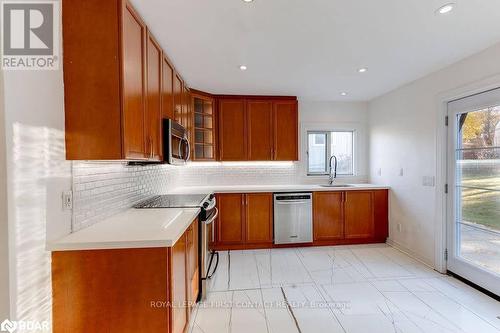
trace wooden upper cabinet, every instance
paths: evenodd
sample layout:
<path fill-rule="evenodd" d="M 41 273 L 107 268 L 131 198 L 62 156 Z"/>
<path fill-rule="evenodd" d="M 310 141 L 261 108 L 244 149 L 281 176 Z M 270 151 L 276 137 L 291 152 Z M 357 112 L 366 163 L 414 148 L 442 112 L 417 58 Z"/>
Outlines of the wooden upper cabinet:
<path fill-rule="evenodd" d="M 194 140 L 194 116 L 192 110 L 192 96 L 188 87 L 184 82 L 183 86 L 182 101 L 182 113 L 181 124 L 186 128 L 187 132 L 188 139 L 191 144 L 191 158 L 193 155 L 192 151 L 194 147 L 192 143 Z"/>
<path fill-rule="evenodd" d="M 182 99 L 183 93 L 183 83 L 181 77 L 177 74 L 179 73 L 174 73 L 173 82 L 173 87 L 174 109 L 174 120 L 179 123 L 181 123 L 183 97 Z"/>
<path fill-rule="evenodd" d="M 224 161 L 298 161 L 298 119 L 297 100 L 292 98 L 262 97 L 246 96 L 231 98 L 225 96 L 218 100 L 218 111 L 219 125 L 218 129 L 219 141 L 219 160 Z"/>
<path fill-rule="evenodd" d="M 177 86 L 174 83 L 173 68 L 143 21 L 128 0 L 117 0 L 101 1 L 97 0 L 79 1 L 65 0 L 62 7 L 64 67 L 64 90 L 66 142 L 66 158 L 72 160 L 122 160 L 161 161 L 161 118 L 166 117 L 174 117 L 174 98 L 178 106 L 182 106 L 182 78 L 176 73 Z M 175 86 L 177 95 L 172 95 Z"/>
<path fill-rule="evenodd" d="M 273 243 L 273 193 L 256 193 L 254 194 L 246 194 L 245 202 L 246 206 L 246 243 Z"/>
<path fill-rule="evenodd" d="M 219 102 L 218 114 L 219 124 L 218 128 L 219 140 L 219 156 L 221 161 L 244 161 L 248 159 L 247 148 L 247 140 L 246 127 L 247 123 L 245 113 L 245 101 L 242 99 L 221 99 Z"/>
<path fill-rule="evenodd" d="M 166 57 L 163 57 L 162 66 L 162 105 L 161 103 L 162 111 L 162 118 L 174 119 L 174 105 L 173 82 L 173 78 L 174 72 L 173 68 Z"/>
<path fill-rule="evenodd" d="M 191 142 L 194 149 L 193 160 L 202 161 L 212 161 L 216 159 L 215 146 L 216 148 L 216 133 L 214 105 L 214 99 L 209 94 L 197 91 L 192 93 L 193 103 L 194 133 L 194 140 Z"/>
<path fill-rule="evenodd" d="M 273 156 L 273 128 L 272 124 L 273 104 L 271 101 L 252 101 L 247 101 L 247 111 L 246 109 L 247 116 L 248 138 L 247 145 L 248 143 L 248 160 L 255 161 L 265 161 L 272 160 Z"/>
<path fill-rule="evenodd" d="M 313 192 L 313 219 L 314 241 L 326 241 L 342 239 L 344 238 L 344 233 L 343 204 L 344 192 Z"/>
<path fill-rule="evenodd" d="M 122 37 L 123 57 L 122 69 L 123 77 L 123 121 L 124 157 L 130 159 L 144 159 L 149 156 L 146 151 L 145 114 L 145 46 L 146 27 L 140 18 L 135 12 L 131 6 L 126 2 L 123 7 Z"/>
<path fill-rule="evenodd" d="M 244 203 L 244 194 L 217 194 L 217 201 L 219 213 L 218 221 L 216 225 L 217 231 L 217 243 L 230 244 L 239 244 L 243 243 L 245 239 L 244 220 L 244 213 L 243 209 Z"/>
<path fill-rule="evenodd" d="M 274 101 L 274 149 L 273 160 L 282 161 L 298 161 L 298 112 L 297 101 Z"/>
<path fill-rule="evenodd" d="M 345 239 L 366 238 L 374 238 L 375 234 L 374 207 L 374 191 L 346 191 L 345 194 Z"/>
<path fill-rule="evenodd" d="M 163 57 L 161 48 L 152 35 L 148 33 L 147 38 L 147 94 L 146 115 L 145 119 L 146 123 L 146 145 L 149 158 L 158 161 L 162 160 L 161 141 L 161 121 L 162 117 L 161 102 L 161 86 L 162 74 L 161 69 Z"/>
<path fill-rule="evenodd" d="M 183 333 L 188 320 L 188 314 L 187 309 L 185 306 L 187 299 L 187 269 L 186 265 L 187 261 L 186 252 L 187 248 L 186 237 L 186 232 L 179 239 L 172 248 L 171 261 L 172 262 L 171 269 L 171 292 L 172 312 L 171 333 Z"/>
<path fill-rule="evenodd" d="M 90 1 L 64 1 L 62 9 L 64 64 L 64 85 L 66 158 L 70 160 L 115 159 L 122 159 L 121 114 L 120 59 L 121 47 L 119 43 L 121 22 L 118 13 L 119 3 L 115 1 L 88 0 Z M 88 24 L 91 17 L 93 24 Z M 96 15 L 97 9 L 100 15 Z"/>

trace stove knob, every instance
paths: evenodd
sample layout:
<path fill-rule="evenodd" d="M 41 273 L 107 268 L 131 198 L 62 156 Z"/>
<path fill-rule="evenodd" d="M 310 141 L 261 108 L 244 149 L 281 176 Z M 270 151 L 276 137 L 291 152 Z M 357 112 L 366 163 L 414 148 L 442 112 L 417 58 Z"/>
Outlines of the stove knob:
<path fill-rule="evenodd" d="M 205 209 L 209 207 L 209 203 L 208 202 L 204 202 L 206 203 L 203 203 L 203 208 L 205 208 Z"/>

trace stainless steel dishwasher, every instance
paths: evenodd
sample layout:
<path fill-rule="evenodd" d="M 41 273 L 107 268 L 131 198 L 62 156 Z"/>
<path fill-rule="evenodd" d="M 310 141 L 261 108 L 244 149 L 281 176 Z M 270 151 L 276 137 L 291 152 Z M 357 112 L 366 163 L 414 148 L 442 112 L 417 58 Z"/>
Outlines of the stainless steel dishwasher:
<path fill-rule="evenodd" d="M 274 244 L 305 243 L 309 243 L 313 241 L 312 228 L 312 193 L 276 193 L 274 196 Z"/>

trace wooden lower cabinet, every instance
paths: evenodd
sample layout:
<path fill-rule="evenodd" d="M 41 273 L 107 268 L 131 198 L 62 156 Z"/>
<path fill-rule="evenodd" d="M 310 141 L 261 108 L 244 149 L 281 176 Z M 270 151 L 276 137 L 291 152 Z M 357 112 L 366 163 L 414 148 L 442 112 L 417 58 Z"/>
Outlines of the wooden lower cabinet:
<path fill-rule="evenodd" d="M 313 195 L 313 213 L 314 245 L 359 244 L 368 243 L 385 242 L 388 235 L 388 190 L 351 190 L 353 191 L 335 192 L 315 192 Z"/>
<path fill-rule="evenodd" d="M 273 240 L 273 195 L 270 193 L 256 193 L 252 194 L 246 194 L 246 235 L 245 239 L 246 243 L 263 244 L 272 244 Z"/>
<path fill-rule="evenodd" d="M 199 268 L 198 261 L 199 257 L 198 246 L 198 241 L 199 237 L 198 228 L 199 223 L 197 219 L 190 227 L 186 232 L 187 244 L 187 270 L 188 292 L 187 299 L 189 308 L 191 309 L 197 301 L 197 297 L 199 292 Z"/>
<path fill-rule="evenodd" d="M 244 194 L 234 194 L 220 194 L 216 196 L 219 214 L 216 227 L 217 235 L 216 243 L 223 245 L 240 244 L 244 243 L 245 237 L 245 216 L 243 208 L 244 206 Z"/>
<path fill-rule="evenodd" d="M 349 191 L 345 193 L 345 239 L 370 239 L 374 237 L 375 226 L 374 225 L 374 204 L 373 191 Z"/>
<path fill-rule="evenodd" d="M 188 323 L 191 310 L 186 304 L 197 298 L 198 280 L 197 274 L 198 270 L 198 224 L 196 220 L 172 247 L 158 248 L 59 251 L 52 252 L 52 303 L 53 323 L 52 332 L 57 333 L 83 333 L 92 332 L 121 333 L 150 332 L 183 333 Z"/>
<path fill-rule="evenodd" d="M 187 293 L 188 283 L 186 274 L 187 270 L 186 268 L 187 258 L 186 251 L 187 253 L 186 234 L 184 234 L 174 245 L 171 250 L 172 264 L 170 273 L 171 281 L 171 303 L 172 301 L 171 317 L 172 333 L 182 333 L 188 321 L 188 314 L 186 306 L 187 302 Z"/>
<path fill-rule="evenodd" d="M 272 246 L 273 240 L 273 193 L 236 194 L 231 193 L 229 194 L 217 194 L 217 200 L 219 213 L 219 217 L 216 224 L 217 236 L 215 244 L 215 248 L 220 250 L 227 249 L 262 248 L 267 248 Z"/>
<path fill-rule="evenodd" d="M 316 242 L 338 240 L 344 238 L 344 192 L 313 192 L 313 235 L 315 243 Z"/>

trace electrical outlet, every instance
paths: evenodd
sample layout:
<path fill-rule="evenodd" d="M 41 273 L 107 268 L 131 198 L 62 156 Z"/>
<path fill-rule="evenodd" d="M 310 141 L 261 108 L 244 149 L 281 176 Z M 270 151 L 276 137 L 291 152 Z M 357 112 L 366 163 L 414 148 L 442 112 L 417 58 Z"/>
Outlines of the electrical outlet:
<path fill-rule="evenodd" d="M 400 232 L 402 231 L 402 225 L 403 224 L 399 223 L 397 225 L 397 231 Z"/>
<path fill-rule="evenodd" d="M 382 176 L 382 168 L 379 168 L 377 171 L 377 175 L 380 176 Z"/>
<path fill-rule="evenodd" d="M 72 191 L 64 191 L 62 195 L 62 204 L 63 210 L 71 210 L 73 207 L 73 195 Z"/>

